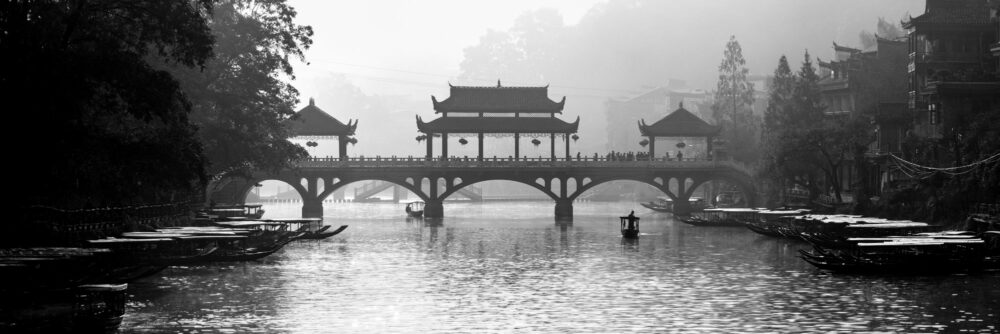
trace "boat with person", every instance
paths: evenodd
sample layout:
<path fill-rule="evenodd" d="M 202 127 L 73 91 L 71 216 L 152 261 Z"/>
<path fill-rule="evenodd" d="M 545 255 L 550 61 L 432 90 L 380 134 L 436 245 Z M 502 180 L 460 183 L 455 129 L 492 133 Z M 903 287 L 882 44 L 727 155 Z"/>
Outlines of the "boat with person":
<path fill-rule="evenodd" d="M 425 203 L 421 201 L 414 201 L 406 204 L 405 211 L 409 217 L 419 218 L 423 217 Z"/>
<path fill-rule="evenodd" d="M 623 216 L 619 217 L 620 221 L 622 237 L 628 239 L 634 239 L 639 237 L 639 222 L 640 218 L 634 215 L 634 210 L 627 216 Z"/>

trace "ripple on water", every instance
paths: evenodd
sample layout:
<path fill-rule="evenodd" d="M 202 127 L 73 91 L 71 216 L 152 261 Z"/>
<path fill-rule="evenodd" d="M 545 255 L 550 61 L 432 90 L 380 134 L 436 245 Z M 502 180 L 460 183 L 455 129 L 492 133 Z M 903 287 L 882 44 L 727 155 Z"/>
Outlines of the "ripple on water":
<path fill-rule="evenodd" d="M 739 228 L 699 228 L 680 224 L 653 214 L 644 214 L 643 236 L 635 243 L 622 243 L 616 221 L 607 218 L 605 212 L 627 212 L 633 204 L 579 203 L 573 225 L 554 225 L 549 203 L 446 204 L 447 217 L 438 227 L 396 218 L 399 208 L 390 204 L 328 204 L 326 224 L 352 226 L 341 235 L 319 242 L 297 242 L 263 261 L 226 265 L 171 268 L 158 275 L 130 285 L 131 299 L 122 332 L 338 332 L 625 332 L 756 333 L 791 332 L 893 332 L 988 331 L 997 328 L 994 315 L 1000 313 L 1000 277 L 996 274 L 929 277 L 892 277 L 835 275 L 818 271 L 798 259 L 796 250 L 805 246 L 760 236 Z M 268 213 L 296 215 L 298 206 L 267 207 Z M 340 216 L 361 216 L 372 214 L 374 219 L 333 219 Z"/>

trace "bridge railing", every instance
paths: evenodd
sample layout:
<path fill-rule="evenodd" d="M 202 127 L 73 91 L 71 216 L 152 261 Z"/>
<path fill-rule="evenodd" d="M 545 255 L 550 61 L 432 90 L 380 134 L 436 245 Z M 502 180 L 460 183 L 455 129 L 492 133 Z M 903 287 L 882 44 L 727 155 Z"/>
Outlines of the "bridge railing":
<path fill-rule="evenodd" d="M 522 158 L 518 159 L 497 157 L 485 158 L 481 161 L 476 158 L 454 157 L 447 159 L 440 159 L 428 160 L 423 157 L 393 157 L 350 157 L 344 160 L 336 157 L 316 157 L 303 160 L 298 163 L 299 167 L 313 168 L 336 167 L 374 168 L 385 167 L 426 167 L 447 168 L 451 167 L 470 168 L 532 168 L 555 167 L 578 167 L 633 168 L 637 167 L 658 168 L 718 168 L 727 167 L 749 173 L 749 168 L 729 160 L 679 159 L 617 160 L 600 157 L 562 158 Z"/>

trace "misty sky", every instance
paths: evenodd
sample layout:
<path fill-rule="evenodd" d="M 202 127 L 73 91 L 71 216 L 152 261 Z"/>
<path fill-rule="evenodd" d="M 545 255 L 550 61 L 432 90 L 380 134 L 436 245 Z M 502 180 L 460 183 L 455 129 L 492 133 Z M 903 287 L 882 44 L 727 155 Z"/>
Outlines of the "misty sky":
<path fill-rule="evenodd" d="M 291 3 L 299 11 L 299 23 L 311 25 L 315 29 L 314 44 L 307 54 L 310 65 L 302 64 L 296 67 L 298 79 L 295 84 L 303 94 L 303 104 L 312 96 L 322 96 L 324 88 L 318 79 L 330 73 L 342 73 L 367 94 L 400 94 L 429 99 L 429 94 L 446 95 L 446 83 L 457 76 L 464 48 L 474 45 L 487 29 L 508 30 L 515 18 L 526 11 L 548 8 L 557 9 L 568 27 L 577 24 L 594 5 L 605 1 L 590 0 L 436 1 L 379 0 L 361 1 L 332 1 L 298 0 Z M 688 80 L 696 88 L 711 89 L 726 39 L 732 34 L 740 41 L 752 73 L 772 73 L 778 56 L 785 54 L 798 63 L 804 48 L 820 58 L 830 58 L 832 41 L 836 40 L 849 45 L 858 45 L 858 32 L 863 29 L 873 30 L 878 16 L 897 21 L 908 13 L 917 15 L 923 11 L 924 0 L 752 0 L 707 1 L 703 0 L 673 0 L 669 2 L 676 10 L 662 19 L 678 30 L 663 33 L 664 41 L 635 40 L 634 43 L 666 43 L 685 50 L 686 59 L 671 59 L 676 66 L 675 78 Z"/>
<path fill-rule="evenodd" d="M 555 61 L 565 66 L 548 81 L 530 84 L 550 84 L 550 97 L 556 101 L 566 95 L 567 103 L 562 118 L 570 121 L 581 116 L 580 138 L 573 148 L 588 154 L 606 151 L 606 100 L 636 94 L 674 79 L 685 80 L 691 88 L 713 91 L 726 42 L 732 34 L 738 39 L 752 74 L 772 74 L 782 53 L 797 70 L 805 50 L 822 59 L 833 58 L 832 42 L 857 47 L 861 30 L 875 31 L 879 16 L 896 23 L 908 15 L 921 15 L 925 0 L 669 0 L 596 0 L 414 1 L 395 0 L 339 1 L 291 0 L 299 14 L 297 22 L 314 27 L 314 44 L 306 53 L 308 64 L 297 64 L 295 86 L 301 91 L 301 108 L 314 96 L 319 107 L 341 120 L 359 119 L 358 144 L 349 148 L 351 155 L 420 155 L 424 146 L 413 138 L 418 135 L 413 115 L 434 119 L 430 96 L 447 99 L 449 82 L 459 85 L 495 85 L 497 78 L 515 86 L 517 73 L 460 78 L 466 48 L 476 46 L 488 31 L 509 31 L 523 14 L 551 8 L 561 16 L 561 31 L 573 33 L 559 38 L 569 44 L 558 47 Z M 333 144 L 309 149 L 312 155 L 335 155 Z M 468 147 L 455 146 L 453 154 L 471 154 Z M 504 155 L 507 143 L 488 150 Z"/>

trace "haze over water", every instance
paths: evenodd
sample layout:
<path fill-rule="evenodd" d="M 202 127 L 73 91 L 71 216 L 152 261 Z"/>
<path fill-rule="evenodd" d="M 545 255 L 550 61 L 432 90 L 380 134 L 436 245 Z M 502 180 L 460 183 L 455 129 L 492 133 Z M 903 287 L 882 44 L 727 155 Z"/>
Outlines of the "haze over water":
<path fill-rule="evenodd" d="M 841 275 L 819 271 L 796 257 L 807 245 L 757 235 L 743 228 L 709 228 L 689 226 L 633 203 L 576 203 L 573 225 L 557 225 L 552 218 L 552 202 L 445 203 L 445 217 L 438 226 L 404 218 L 403 205 L 370 203 L 326 203 L 326 225 L 351 225 L 344 233 L 320 242 L 294 242 L 278 253 L 257 262 L 169 268 L 158 275 L 129 284 L 130 301 L 121 333 L 174 332 L 285 332 L 289 333 L 472 332 L 660 332 L 747 333 L 784 332 L 997 332 L 1000 327 L 1000 278 L 999 273 L 910 276 Z M 622 242 L 616 217 L 631 210 L 637 210 L 643 234 L 637 242 Z M 298 204 L 267 205 L 267 217 L 300 216 Z"/>

